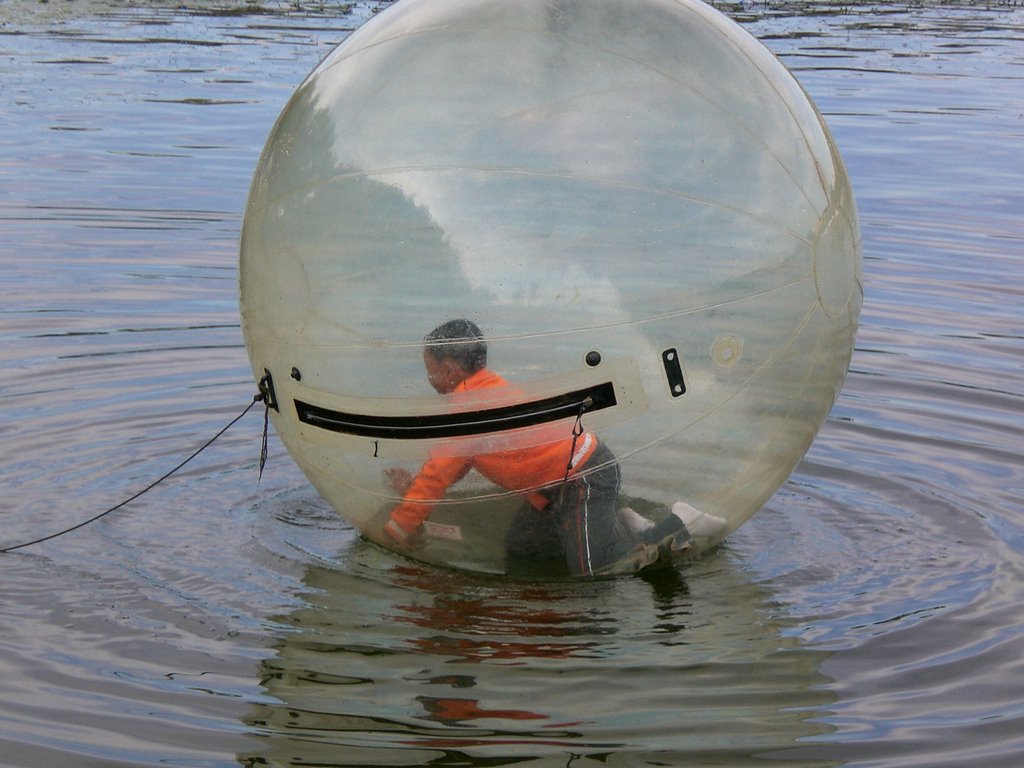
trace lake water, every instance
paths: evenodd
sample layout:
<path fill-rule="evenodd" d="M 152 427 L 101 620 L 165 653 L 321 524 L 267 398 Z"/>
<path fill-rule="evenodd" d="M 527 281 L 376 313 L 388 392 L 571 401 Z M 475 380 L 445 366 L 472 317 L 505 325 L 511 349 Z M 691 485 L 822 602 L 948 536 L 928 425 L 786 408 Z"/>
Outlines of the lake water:
<path fill-rule="evenodd" d="M 74 533 L 0 556 L 0 764 L 7 766 L 683 766 L 1018 766 L 1024 762 L 1024 14 L 1020 3 L 770 3 L 722 6 L 784 59 L 825 114 L 845 157 L 860 205 L 865 249 L 865 307 L 850 376 L 828 422 L 790 481 L 718 551 L 679 571 L 588 583 L 520 583 L 424 567 L 363 542 L 317 496 L 271 435 L 268 470 L 257 484 L 262 417 L 257 407 L 179 474 L 130 505 Z M 179 4 L 3 0 L 0 20 L 0 548 L 57 531 L 101 512 L 160 477 L 245 409 L 255 392 L 238 327 L 236 264 L 240 214 L 262 142 L 293 88 L 331 48 L 376 11 L 377 4 Z"/>

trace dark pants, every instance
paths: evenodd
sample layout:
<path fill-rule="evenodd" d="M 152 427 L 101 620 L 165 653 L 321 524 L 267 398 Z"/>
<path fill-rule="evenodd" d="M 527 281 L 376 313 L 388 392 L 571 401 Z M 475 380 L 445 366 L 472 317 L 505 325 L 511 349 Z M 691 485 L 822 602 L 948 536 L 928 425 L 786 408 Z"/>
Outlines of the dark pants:
<path fill-rule="evenodd" d="M 571 575 L 588 575 L 618 560 L 633 542 L 622 541 L 616 525 L 616 504 L 620 487 L 620 469 L 614 455 L 605 445 L 599 444 L 585 466 L 566 482 L 550 489 L 546 493 L 551 503 L 542 511 L 528 505 L 514 517 L 505 541 L 507 556 L 513 560 L 538 562 L 563 560 Z M 589 472 L 587 467 L 600 467 Z"/>

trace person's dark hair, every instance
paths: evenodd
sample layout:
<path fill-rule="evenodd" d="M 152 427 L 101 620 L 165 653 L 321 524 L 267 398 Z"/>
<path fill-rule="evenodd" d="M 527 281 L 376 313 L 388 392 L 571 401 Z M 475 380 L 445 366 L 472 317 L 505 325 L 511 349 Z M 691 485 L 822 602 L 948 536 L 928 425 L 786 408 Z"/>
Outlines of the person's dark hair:
<path fill-rule="evenodd" d="M 469 373 L 473 373 L 485 367 L 487 362 L 487 346 L 482 333 L 477 325 L 468 319 L 460 318 L 445 322 L 426 335 L 424 339 L 428 353 L 436 360 L 451 359 L 460 365 Z"/>

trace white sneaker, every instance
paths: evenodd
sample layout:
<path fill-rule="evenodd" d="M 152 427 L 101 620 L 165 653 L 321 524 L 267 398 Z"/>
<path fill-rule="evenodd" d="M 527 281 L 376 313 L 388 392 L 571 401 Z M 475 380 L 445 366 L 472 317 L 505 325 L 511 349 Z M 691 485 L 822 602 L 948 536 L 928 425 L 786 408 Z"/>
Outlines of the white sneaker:
<path fill-rule="evenodd" d="M 644 517 L 631 508 L 624 507 L 619 510 L 619 522 L 631 535 L 638 536 L 654 526 L 654 522 L 649 519 Z"/>
<path fill-rule="evenodd" d="M 728 523 L 722 518 L 696 509 L 685 502 L 679 501 L 672 506 L 671 513 L 682 521 L 690 535 L 695 539 L 711 539 L 716 540 L 724 536 L 728 529 Z"/>

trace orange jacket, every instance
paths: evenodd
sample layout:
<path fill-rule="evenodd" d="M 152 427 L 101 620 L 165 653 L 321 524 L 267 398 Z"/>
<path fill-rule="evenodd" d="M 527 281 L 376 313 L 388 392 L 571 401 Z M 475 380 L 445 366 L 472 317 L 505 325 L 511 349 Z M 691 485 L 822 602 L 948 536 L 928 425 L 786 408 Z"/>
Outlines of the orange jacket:
<path fill-rule="evenodd" d="M 386 530 L 394 538 L 402 541 L 428 517 L 432 509 L 452 485 L 474 469 L 495 484 L 507 490 L 524 493 L 534 508 L 543 509 L 549 500 L 536 490 L 549 486 L 554 486 L 564 479 L 573 449 L 573 438 L 570 429 L 552 424 L 547 433 L 538 434 L 535 428 L 529 432 L 530 445 L 473 456 L 452 456 L 438 450 L 432 453 L 406 491 L 403 500 L 392 511 Z M 454 399 L 461 393 L 489 388 L 510 386 L 505 379 L 485 368 L 473 374 L 458 385 L 452 393 Z M 583 467 L 597 446 L 596 436 L 585 432 L 577 438 L 572 463 L 574 470 Z"/>

